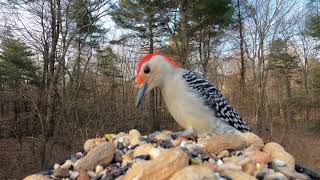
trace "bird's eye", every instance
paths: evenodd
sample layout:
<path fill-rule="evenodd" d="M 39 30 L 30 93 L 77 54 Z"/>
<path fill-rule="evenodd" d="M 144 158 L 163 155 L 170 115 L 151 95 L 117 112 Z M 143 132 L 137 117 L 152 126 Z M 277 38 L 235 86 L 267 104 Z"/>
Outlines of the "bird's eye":
<path fill-rule="evenodd" d="M 146 74 L 150 73 L 150 67 L 147 65 L 144 69 L 144 73 Z"/>

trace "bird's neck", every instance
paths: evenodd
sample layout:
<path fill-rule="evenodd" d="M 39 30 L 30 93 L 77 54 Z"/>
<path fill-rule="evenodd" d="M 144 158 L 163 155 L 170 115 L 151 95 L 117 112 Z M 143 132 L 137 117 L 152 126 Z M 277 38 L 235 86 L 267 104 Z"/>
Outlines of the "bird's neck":
<path fill-rule="evenodd" d="M 180 80 L 179 75 L 181 71 L 181 69 L 177 68 L 175 69 L 173 69 L 170 73 L 166 73 L 164 76 L 163 74 L 161 86 L 159 86 L 160 89 L 162 93 L 164 98 L 166 101 L 170 101 L 170 98 L 174 91 L 175 93 L 176 91 L 175 87 L 176 88 L 180 86 L 178 86 L 179 82 L 178 81 Z"/>
<path fill-rule="evenodd" d="M 158 68 L 162 70 L 160 71 L 159 72 L 159 78 L 160 82 L 158 86 L 162 91 L 166 88 L 171 81 L 175 78 L 176 74 L 177 73 L 179 68 L 175 67 L 171 64 L 167 63 L 167 64 L 162 65 L 167 67 Z"/>

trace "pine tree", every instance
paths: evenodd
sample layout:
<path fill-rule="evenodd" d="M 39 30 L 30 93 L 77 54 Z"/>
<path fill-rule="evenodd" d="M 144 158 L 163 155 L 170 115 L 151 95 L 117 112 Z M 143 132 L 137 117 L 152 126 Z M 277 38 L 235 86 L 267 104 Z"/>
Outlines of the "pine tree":
<path fill-rule="evenodd" d="M 320 60 L 315 59 L 311 59 L 309 63 L 310 65 L 310 69 L 309 71 L 310 75 L 309 79 L 310 83 L 310 87 L 312 94 L 319 97 L 320 95 Z"/>
<path fill-rule="evenodd" d="M 38 68 L 35 64 L 33 57 L 34 55 L 28 46 L 19 39 L 14 39 L 11 34 L 7 34 L 2 40 L 1 47 L 2 51 L 0 57 L 0 82 L 2 88 L 6 87 L 11 88 L 19 87 L 23 83 L 36 83 L 38 79 L 37 72 Z"/>
<path fill-rule="evenodd" d="M 149 53 L 153 53 L 155 49 L 155 42 L 160 41 L 159 37 L 163 37 L 164 33 L 164 24 L 168 23 L 162 15 L 166 9 L 170 2 L 166 0 L 140 0 L 136 1 L 132 0 L 120 0 L 118 4 L 113 7 L 111 14 L 113 20 L 121 27 L 132 30 L 135 34 L 137 36 L 143 40 L 147 41 L 147 45 L 145 47 Z M 156 96 L 156 90 L 152 90 L 150 94 L 149 103 L 149 110 L 152 121 L 152 129 L 156 130 L 160 129 L 160 125 L 159 121 L 157 117 Z"/>
<path fill-rule="evenodd" d="M 273 41 L 272 41 L 270 45 L 270 53 L 271 67 L 281 75 L 281 77 L 284 77 L 284 83 L 286 91 L 286 105 L 285 116 L 289 123 L 292 123 L 293 118 L 292 101 L 292 87 L 291 83 L 294 72 L 297 72 L 298 68 L 299 68 L 297 58 L 296 56 L 289 53 L 287 41 L 282 39 L 278 39 Z"/>
<path fill-rule="evenodd" d="M 320 41 L 320 0 L 310 0 L 309 4 L 308 5 L 309 12 L 310 12 L 307 18 L 306 23 L 307 31 L 309 35 L 318 38 Z"/>
<path fill-rule="evenodd" d="M 106 48 L 99 50 L 98 49 L 97 59 L 98 63 L 97 66 L 98 70 L 97 71 L 105 76 L 110 77 L 110 76 L 113 77 L 118 76 L 122 73 L 120 72 L 119 72 L 116 66 L 116 61 L 118 58 L 116 54 L 113 51 L 111 47 L 106 47 Z"/>
<path fill-rule="evenodd" d="M 140 0 L 136 1 L 130 0 L 120 0 L 118 4 L 113 6 L 111 14 L 112 18 L 118 26 L 128 29 L 132 30 L 135 34 L 135 35 L 143 40 L 147 40 L 147 45 L 146 50 L 151 53 L 155 50 L 154 46 L 155 42 L 160 41 L 159 37 L 163 36 L 165 32 L 164 30 L 164 26 L 167 22 L 162 15 L 167 7 L 170 1 L 154 0 Z"/>
<path fill-rule="evenodd" d="M 272 65 L 274 69 L 276 69 L 279 73 L 283 75 L 287 75 L 291 77 L 292 74 L 297 70 L 298 66 L 297 58 L 296 56 L 289 53 L 287 41 L 280 39 L 278 39 L 271 42 L 270 47 L 270 57 L 272 61 L 271 65 Z"/>
<path fill-rule="evenodd" d="M 196 42 L 199 54 L 200 59 L 200 63 L 202 67 L 203 74 L 207 75 L 209 60 L 211 58 L 211 54 L 213 50 L 212 44 L 219 44 L 219 40 L 218 36 L 222 34 L 225 29 L 232 23 L 232 17 L 233 11 L 232 0 L 194 0 L 190 5 L 190 20 L 191 20 L 189 33 L 188 31 L 189 36 L 194 37 L 193 40 Z"/>

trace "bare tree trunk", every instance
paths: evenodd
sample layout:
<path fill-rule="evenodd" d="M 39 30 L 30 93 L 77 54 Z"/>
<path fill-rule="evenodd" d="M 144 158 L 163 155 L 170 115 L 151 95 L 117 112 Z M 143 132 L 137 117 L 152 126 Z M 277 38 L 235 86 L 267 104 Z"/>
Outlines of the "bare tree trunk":
<path fill-rule="evenodd" d="M 43 133 L 44 139 L 44 141 L 41 150 L 42 148 L 42 159 L 41 164 L 43 168 L 47 163 L 46 151 L 48 142 L 50 137 L 54 135 L 55 125 L 54 113 L 55 111 L 55 88 L 56 84 L 55 77 L 55 64 L 57 47 L 59 35 L 60 30 L 58 29 L 60 28 L 59 23 L 61 19 L 60 14 L 61 7 L 60 6 L 60 0 L 56 0 L 54 1 L 50 1 L 51 23 L 51 38 L 52 42 L 51 45 L 51 49 L 49 59 L 49 68 L 47 80 L 48 81 L 47 98 L 46 119 L 45 123 L 46 127 L 46 128 Z"/>
<path fill-rule="evenodd" d="M 202 67 L 204 75 L 205 77 L 206 75 L 206 71 L 204 65 L 203 53 L 203 49 L 204 47 L 202 46 L 204 38 L 203 35 L 204 37 L 204 32 L 203 32 L 204 30 L 203 29 L 199 31 L 199 36 L 198 40 L 199 44 L 198 49 L 199 53 L 199 57 Z"/>
<path fill-rule="evenodd" d="M 263 116 L 262 116 L 264 105 L 264 99 L 265 85 L 264 80 L 265 76 L 264 75 L 265 71 L 264 64 L 264 36 L 262 35 L 260 35 L 260 39 L 258 53 L 258 63 L 256 75 L 257 75 L 255 86 L 256 95 L 255 98 L 255 115 L 256 129 L 258 133 L 261 133 L 261 127 L 263 126 L 262 121 L 263 123 Z"/>
<path fill-rule="evenodd" d="M 305 104 L 304 107 L 305 122 L 309 122 L 310 117 L 309 119 L 310 110 L 308 106 L 309 95 L 308 82 L 308 58 L 306 54 L 306 48 L 304 48 L 304 72 L 303 70 L 304 78 L 304 83 L 305 95 L 306 99 L 304 103 Z"/>
<path fill-rule="evenodd" d="M 243 25 L 243 21 L 242 17 L 241 8 L 240 0 L 237 0 L 237 4 L 238 12 L 237 14 L 238 18 L 239 34 L 240 40 L 240 58 L 241 62 L 240 77 L 240 86 L 242 94 L 242 96 L 245 91 L 245 77 L 246 69 L 245 65 L 244 50 L 244 42 Z"/>
<path fill-rule="evenodd" d="M 211 40 L 210 31 L 210 26 L 209 26 L 205 28 L 204 32 L 204 34 L 205 32 L 204 37 L 206 37 L 208 38 L 204 40 L 204 45 L 203 43 L 204 49 L 203 56 L 204 54 L 203 61 L 203 68 L 204 76 L 207 76 L 208 66 L 210 58 L 210 44 Z"/>
<path fill-rule="evenodd" d="M 43 64 L 43 68 L 42 81 L 42 85 L 43 87 L 47 87 L 47 83 L 46 85 L 47 82 L 48 70 L 48 63 L 49 59 L 48 61 L 49 54 L 48 56 L 49 48 L 48 49 L 47 44 L 44 44 L 43 60 L 44 61 Z"/>
<path fill-rule="evenodd" d="M 152 119 L 152 131 L 156 131 L 159 130 L 157 114 L 157 110 L 156 95 L 157 92 L 156 89 L 154 89 L 150 92 L 149 99 L 149 112 L 150 116 Z M 153 18 L 151 14 L 149 22 L 149 53 L 153 53 L 154 51 L 154 40 L 153 27 L 152 27 L 154 19 Z"/>
<path fill-rule="evenodd" d="M 198 49 L 199 53 L 200 61 L 203 72 L 203 76 L 207 77 L 208 65 L 210 57 L 210 43 L 211 39 L 210 32 L 210 27 L 206 27 L 199 31 L 199 45 Z"/>
<path fill-rule="evenodd" d="M 188 0 L 180 0 L 180 6 L 181 24 L 181 41 L 182 45 L 180 53 L 180 62 L 182 66 L 182 67 L 186 67 L 190 66 L 186 63 L 188 63 L 188 46 L 189 42 L 188 33 Z"/>
<path fill-rule="evenodd" d="M 291 108 L 292 104 L 292 99 L 291 101 L 292 97 L 291 88 L 290 79 L 287 68 L 285 71 L 285 81 L 286 81 L 285 83 L 287 95 L 286 106 L 286 115 L 288 124 L 287 122 L 288 126 L 289 124 L 294 125 L 293 122 L 293 117 L 292 106 Z"/>

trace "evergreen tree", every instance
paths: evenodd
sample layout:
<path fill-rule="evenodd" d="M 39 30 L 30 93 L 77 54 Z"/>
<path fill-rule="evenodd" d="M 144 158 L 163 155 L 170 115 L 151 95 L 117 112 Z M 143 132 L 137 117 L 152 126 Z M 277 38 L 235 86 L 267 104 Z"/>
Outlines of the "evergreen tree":
<path fill-rule="evenodd" d="M 151 54 L 154 50 L 154 43 L 160 41 L 159 37 L 163 37 L 164 33 L 164 26 L 167 22 L 166 18 L 163 18 L 163 14 L 165 10 L 170 5 L 169 1 L 165 0 L 166 1 L 158 0 L 140 0 L 136 1 L 132 0 L 120 0 L 118 4 L 113 6 L 111 14 L 112 18 L 115 22 L 115 23 L 121 27 L 132 30 L 135 34 L 143 40 L 147 40 L 147 47 L 145 47 Z"/>
<path fill-rule="evenodd" d="M 72 63 L 73 63 L 71 71 L 72 77 L 69 83 L 70 88 L 69 89 L 74 95 L 75 99 L 78 95 L 79 90 L 75 87 L 81 87 L 83 81 L 81 80 L 87 65 L 88 65 L 88 59 L 91 55 L 93 50 L 99 50 L 101 43 L 101 39 L 103 39 L 105 33 L 105 29 L 103 28 L 101 23 L 100 18 L 101 13 L 98 12 L 101 7 L 107 2 L 99 0 L 76 0 L 71 3 L 70 11 L 71 27 L 72 27 L 71 34 L 74 34 L 75 36 L 73 44 L 77 55 Z"/>
<path fill-rule="evenodd" d="M 112 10 L 111 15 L 116 24 L 124 28 L 132 30 L 135 34 L 143 40 L 147 40 L 147 46 L 143 47 L 150 53 L 153 53 L 155 49 L 154 46 L 156 41 L 160 41 L 160 37 L 164 38 L 163 37 L 164 33 L 164 25 L 168 23 L 164 17 L 163 19 L 163 14 L 168 7 L 170 1 L 164 0 L 120 0 L 118 4 L 113 6 Z M 157 105 L 156 90 L 152 90 L 150 94 L 149 103 L 149 110 L 150 116 L 152 120 L 152 130 L 160 130 L 160 125 L 159 120 L 156 115 L 157 115 Z"/>
<path fill-rule="evenodd" d="M 285 116 L 288 121 L 288 122 L 292 123 L 293 119 L 292 99 L 292 87 L 291 83 L 293 74 L 297 71 L 298 67 L 297 57 L 296 56 L 289 53 L 287 42 L 286 40 L 278 39 L 273 41 L 272 41 L 270 45 L 270 53 L 271 67 L 283 77 L 285 77 L 283 79 L 286 91 L 286 107 L 284 111 L 285 112 Z"/>
<path fill-rule="evenodd" d="M 99 0 L 90 0 L 92 1 L 84 0 L 76 0 L 72 2 L 71 7 L 70 18 L 73 20 L 74 30 L 77 36 L 76 42 L 77 40 L 79 44 L 80 43 L 86 43 L 92 45 L 98 45 L 98 39 L 103 35 L 105 31 L 102 27 L 102 25 L 99 20 L 99 17 L 100 13 L 96 13 L 97 9 L 105 3 Z"/>
<path fill-rule="evenodd" d="M 316 59 L 311 59 L 309 63 L 310 68 L 309 72 L 310 76 L 309 75 L 310 86 L 311 86 L 310 88 L 312 92 L 315 96 L 320 96 L 320 61 Z"/>
<path fill-rule="evenodd" d="M 217 29 L 214 31 L 222 30 L 232 22 L 232 18 L 233 10 L 232 1 L 230 0 L 195 0 L 192 4 L 191 10 L 192 20 L 192 29 L 196 31 L 197 30 L 207 26 L 213 26 Z"/>
<path fill-rule="evenodd" d="M 193 62 L 189 58 L 190 51 L 196 50 L 196 52 L 199 52 L 200 62 L 202 66 L 203 73 L 206 74 L 208 61 L 212 47 L 208 47 L 215 41 L 215 39 L 232 21 L 232 17 L 233 9 L 231 0 L 178 0 L 180 1 L 175 1 L 167 8 L 166 17 L 170 19 L 168 27 L 171 36 L 170 45 L 174 52 L 170 54 L 178 54 L 178 60 L 182 67 L 190 68 L 190 67 Z"/>
<path fill-rule="evenodd" d="M 320 39 L 320 0 L 310 0 L 309 4 L 308 5 L 309 12 L 310 12 L 307 18 L 306 23 L 307 31 L 309 35 L 317 38 Z"/>
<path fill-rule="evenodd" d="M 193 39 L 196 43 L 199 54 L 200 59 L 200 63 L 202 67 L 203 74 L 207 75 L 209 60 L 211 58 L 211 54 L 214 49 L 213 44 L 216 46 L 219 42 L 220 39 L 216 37 L 222 34 L 227 27 L 232 23 L 232 17 L 233 11 L 232 0 L 195 0 L 191 3 L 190 12 L 191 21 L 190 26 L 189 36 L 194 37 Z"/>
<path fill-rule="evenodd" d="M 271 42 L 270 47 L 270 57 L 272 61 L 271 64 L 271 66 L 275 69 L 281 74 L 286 76 L 287 75 L 290 77 L 296 71 L 298 67 L 298 63 L 297 58 L 296 56 L 289 53 L 288 46 L 286 41 L 281 39 L 278 39 Z"/>
<path fill-rule="evenodd" d="M 113 77 L 117 76 L 121 74 L 121 72 L 119 72 L 116 66 L 116 61 L 118 57 L 117 56 L 113 51 L 111 47 L 107 47 L 101 50 L 98 50 L 97 58 L 98 64 L 98 73 L 100 73 L 108 77 Z"/>
<path fill-rule="evenodd" d="M 20 86 L 23 83 L 35 83 L 38 79 L 37 72 L 38 68 L 35 64 L 33 60 L 34 55 L 28 46 L 19 39 L 14 39 L 12 35 L 8 33 L 2 40 L 1 47 L 2 51 L 0 55 L 0 82 L 2 88 L 7 87 L 12 88 Z"/>

